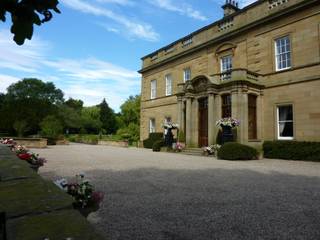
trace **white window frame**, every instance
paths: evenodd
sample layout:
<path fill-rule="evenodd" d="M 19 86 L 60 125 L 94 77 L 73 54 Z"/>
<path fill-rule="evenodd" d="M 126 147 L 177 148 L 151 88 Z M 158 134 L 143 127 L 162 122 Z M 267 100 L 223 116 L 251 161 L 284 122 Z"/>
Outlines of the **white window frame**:
<path fill-rule="evenodd" d="M 233 65 L 232 67 L 233 61 L 233 57 L 232 55 L 229 55 L 221 57 L 220 62 L 221 76 L 221 80 L 230 80 L 231 78 L 231 72 Z M 228 61 L 225 61 L 226 60 Z"/>
<path fill-rule="evenodd" d="M 232 70 L 232 55 L 229 55 L 221 57 L 220 61 L 221 67 L 221 73 L 227 72 Z M 228 60 L 230 61 L 224 61 L 225 59 Z"/>
<path fill-rule="evenodd" d="M 189 67 L 190 68 L 185 68 L 183 72 L 183 76 L 184 82 L 189 81 L 187 80 L 191 80 L 191 68 Z"/>
<path fill-rule="evenodd" d="M 168 96 L 172 95 L 173 91 L 172 93 L 172 84 L 173 86 L 172 82 L 173 84 L 172 76 L 171 74 L 167 74 L 165 77 L 166 87 L 166 96 Z"/>
<path fill-rule="evenodd" d="M 149 121 L 149 133 L 155 133 L 156 131 L 156 125 L 155 118 L 150 118 Z"/>
<path fill-rule="evenodd" d="M 280 114 L 279 109 L 282 107 L 290 106 L 292 109 L 293 115 L 294 113 L 293 105 L 291 104 L 285 104 L 283 105 L 278 105 L 277 108 L 277 136 L 278 140 L 293 140 L 294 138 L 294 118 L 294 116 L 292 120 L 280 121 Z M 280 136 L 280 123 L 284 123 L 282 122 L 292 122 L 293 126 L 293 131 L 292 135 L 293 135 L 292 137 L 284 137 Z"/>
<path fill-rule="evenodd" d="M 286 35 L 288 36 L 281 37 L 274 40 L 275 54 L 275 59 L 276 71 L 281 71 L 289 69 L 292 67 L 292 59 L 291 44 L 291 40 L 289 35 Z M 280 62 L 284 62 L 287 66 L 285 67 L 281 67 L 281 63 L 280 63 L 280 67 L 279 64 L 279 58 L 281 58 L 285 59 Z M 286 48 L 284 49 L 286 50 L 282 51 L 282 47 Z M 291 57 L 287 58 L 287 56 L 288 55 Z M 284 44 L 283 43 L 282 45 L 283 41 L 285 41 Z M 282 52 L 279 52 L 279 48 L 280 50 Z"/>
<path fill-rule="evenodd" d="M 157 96 L 157 82 L 156 80 L 152 80 L 151 82 L 150 89 L 150 97 L 151 99 L 155 99 Z"/>

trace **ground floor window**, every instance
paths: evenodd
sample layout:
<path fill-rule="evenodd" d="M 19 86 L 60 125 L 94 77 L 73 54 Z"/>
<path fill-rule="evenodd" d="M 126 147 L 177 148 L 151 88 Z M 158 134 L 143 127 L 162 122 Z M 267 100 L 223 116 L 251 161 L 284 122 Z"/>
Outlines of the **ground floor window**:
<path fill-rule="evenodd" d="M 231 100 L 232 102 L 231 95 L 229 94 L 225 94 L 227 95 L 222 95 L 222 118 L 227 118 L 232 116 L 232 104 Z"/>
<path fill-rule="evenodd" d="M 155 125 L 155 119 L 153 118 L 152 117 L 149 121 L 149 132 L 152 133 L 156 132 Z"/>
<path fill-rule="evenodd" d="M 277 107 L 277 115 L 278 135 L 278 139 L 287 140 L 292 140 L 294 136 L 293 131 L 293 106 L 291 105 L 283 105 Z"/>

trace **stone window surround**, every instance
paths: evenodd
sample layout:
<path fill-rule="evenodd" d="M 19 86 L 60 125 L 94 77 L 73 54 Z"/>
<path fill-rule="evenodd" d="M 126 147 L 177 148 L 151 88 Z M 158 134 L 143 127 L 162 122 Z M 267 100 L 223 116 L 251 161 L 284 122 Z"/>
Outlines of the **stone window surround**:
<path fill-rule="evenodd" d="M 170 73 L 168 74 L 166 74 L 165 77 L 165 81 L 166 87 L 165 89 L 166 93 L 165 91 L 165 96 L 171 96 L 173 93 L 173 81 L 172 74 Z"/>
<path fill-rule="evenodd" d="M 295 115 L 294 104 L 290 102 L 286 103 L 282 103 L 276 104 L 275 109 L 275 121 L 276 125 L 275 130 L 276 131 L 275 136 L 276 136 L 275 139 L 282 140 L 294 140 L 295 136 Z M 293 136 L 291 137 L 282 137 L 280 136 L 279 127 L 279 107 L 283 107 L 286 106 L 291 106 L 292 108 L 292 120 L 291 120 L 293 124 Z"/>
<path fill-rule="evenodd" d="M 156 122 L 155 118 L 150 118 L 149 121 L 149 133 L 155 133 L 156 131 Z"/>
<path fill-rule="evenodd" d="M 151 80 L 150 85 L 150 99 L 156 99 L 157 97 L 157 81 L 158 80 L 155 79 Z"/>
<path fill-rule="evenodd" d="M 290 69 L 293 67 L 293 62 L 292 45 L 292 33 L 286 33 L 284 34 L 278 35 L 273 37 L 272 42 L 274 56 L 273 58 L 274 64 L 274 68 L 275 72 L 278 72 Z M 290 63 L 291 63 L 289 67 L 279 69 L 278 67 L 277 56 L 277 40 L 284 38 L 285 38 L 288 37 L 290 46 L 290 52 L 289 50 L 290 56 Z"/>

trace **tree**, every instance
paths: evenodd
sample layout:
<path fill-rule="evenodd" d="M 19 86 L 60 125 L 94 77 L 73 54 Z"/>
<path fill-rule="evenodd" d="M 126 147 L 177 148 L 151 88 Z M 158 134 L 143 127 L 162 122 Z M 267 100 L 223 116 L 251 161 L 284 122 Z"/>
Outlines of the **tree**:
<path fill-rule="evenodd" d="M 123 136 L 121 137 L 126 138 L 130 141 L 137 141 L 139 140 L 140 132 L 140 99 L 141 101 L 140 95 L 135 95 L 137 96 L 130 96 L 126 101 L 126 102 L 121 105 L 121 112 L 119 116 L 117 116 L 117 119 L 119 123 L 120 128 L 117 132 L 117 134 Z"/>
<path fill-rule="evenodd" d="M 82 110 L 83 106 L 83 102 L 82 100 L 72 99 L 74 98 L 70 98 L 65 102 L 65 106 L 66 105 L 69 107 L 74 109 L 75 110 L 80 112 Z"/>
<path fill-rule="evenodd" d="M 0 20 L 4 22 L 6 21 L 6 13 L 9 12 L 11 16 L 12 22 L 11 31 L 14 35 L 14 41 L 19 45 L 24 44 L 25 39 L 31 40 L 33 33 L 34 28 L 33 25 L 35 24 L 39 26 L 44 23 L 50 21 L 52 17 L 52 10 L 57 13 L 60 13 L 60 11 L 57 7 L 58 3 L 58 0 L 0 0 Z M 39 19 L 42 14 L 43 18 Z"/>
<path fill-rule="evenodd" d="M 102 102 L 99 106 L 100 110 L 100 120 L 102 124 L 102 128 L 106 131 L 107 134 L 111 134 L 116 132 L 117 128 L 117 126 L 116 117 L 114 112 L 108 105 L 105 99 L 104 98 Z"/>
<path fill-rule="evenodd" d="M 50 82 L 46 83 L 38 79 L 32 78 L 25 78 L 23 80 L 11 85 L 7 88 L 7 95 L 6 93 L 7 98 L 9 98 L 13 100 L 18 100 L 35 99 L 40 101 L 44 101 L 52 104 L 61 103 L 63 103 L 64 99 L 63 98 L 63 92 L 59 89 L 56 88 L 52 82 Z"/>
<path fill-rule="evenodd" d="M 102 125 L 101 121 L 100 120 L 100 108 L 96 106 L 92 106 L 94 107 L 84 107 L 81 112 L 81 123 L 83 127 L 86 131 L 85 132 L 89 133 L 93 133 L 97 134 L 100 132 Z"/>
<path fill-rule="evenodd" d="M 140 103 L 141 99 L 140 95 L 135 95 L 137 96 L 130 96 L 126 101 L 126 102 L 121 105 L 120 110 L 121 108 L 121 113 L 120 117 L 121 121 L 124 125 L 124 126 L 128 126 L 131 123 L 140 124 Z"/>
<path fill-rule="evenodd" d="M 60 89 L 56 89 L 53 83 L 45 83 L 40 80 L 36 79 L 25 79 L 8 87 L 0 114 L 1 116 L 5 116 L 2 120 L 2 124 L 6 130 L 13 133 L 13 123 L 18 120 L 23 120 L 27 122 L 28 129 L 28 133 L 33 134 L 37 133 L 39 129 L 39 124 L 46 116 L 55 114 L 57 111 L 56 103 L 63 103 L 63 94 Z"/>
<path fill-rule="evenodd" d="M 63 127 L 68 133 L 70 132 L 74 133 L 79 131 L 81 127 L 82 127 L 80 114 L 81 112 L 76 110 L 73 108 L 65 104 L 62 104 L 57 106 L 57 116 L 61 122 L 63 126 Z"/>
<path fill-rule="evenodd" d="M 28 129 L 28 125 L 26 121 L 24 120 L 16 120 L 13 125 L 13 127 L 16 132 L 18 136 L 19 137 L 23 137 L 25 133 Z"/>
<path fill-rule="evenodd" d="M 42 136 L 51 138 L 56 139 L 58 139 L 59 135 L 62 134 L 63 130 L 62 124 L 60 120 L 55 116 L 51 115 L 47 116 L 47 118 L 46 116 L 40 124 L 41 128 L 41 132 Z"/>

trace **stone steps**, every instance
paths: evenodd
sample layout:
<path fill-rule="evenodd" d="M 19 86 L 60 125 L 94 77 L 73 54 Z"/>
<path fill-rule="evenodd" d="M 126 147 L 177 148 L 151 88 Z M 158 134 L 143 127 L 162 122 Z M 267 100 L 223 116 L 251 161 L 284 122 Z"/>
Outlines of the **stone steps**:
<path fill-rule="evenodd" d="M 183 152 L 180 153 L 187 155 L 202 156 L 203 156 L 203 152 L 202 148 L 187 148 L 181 151 Z"/>

